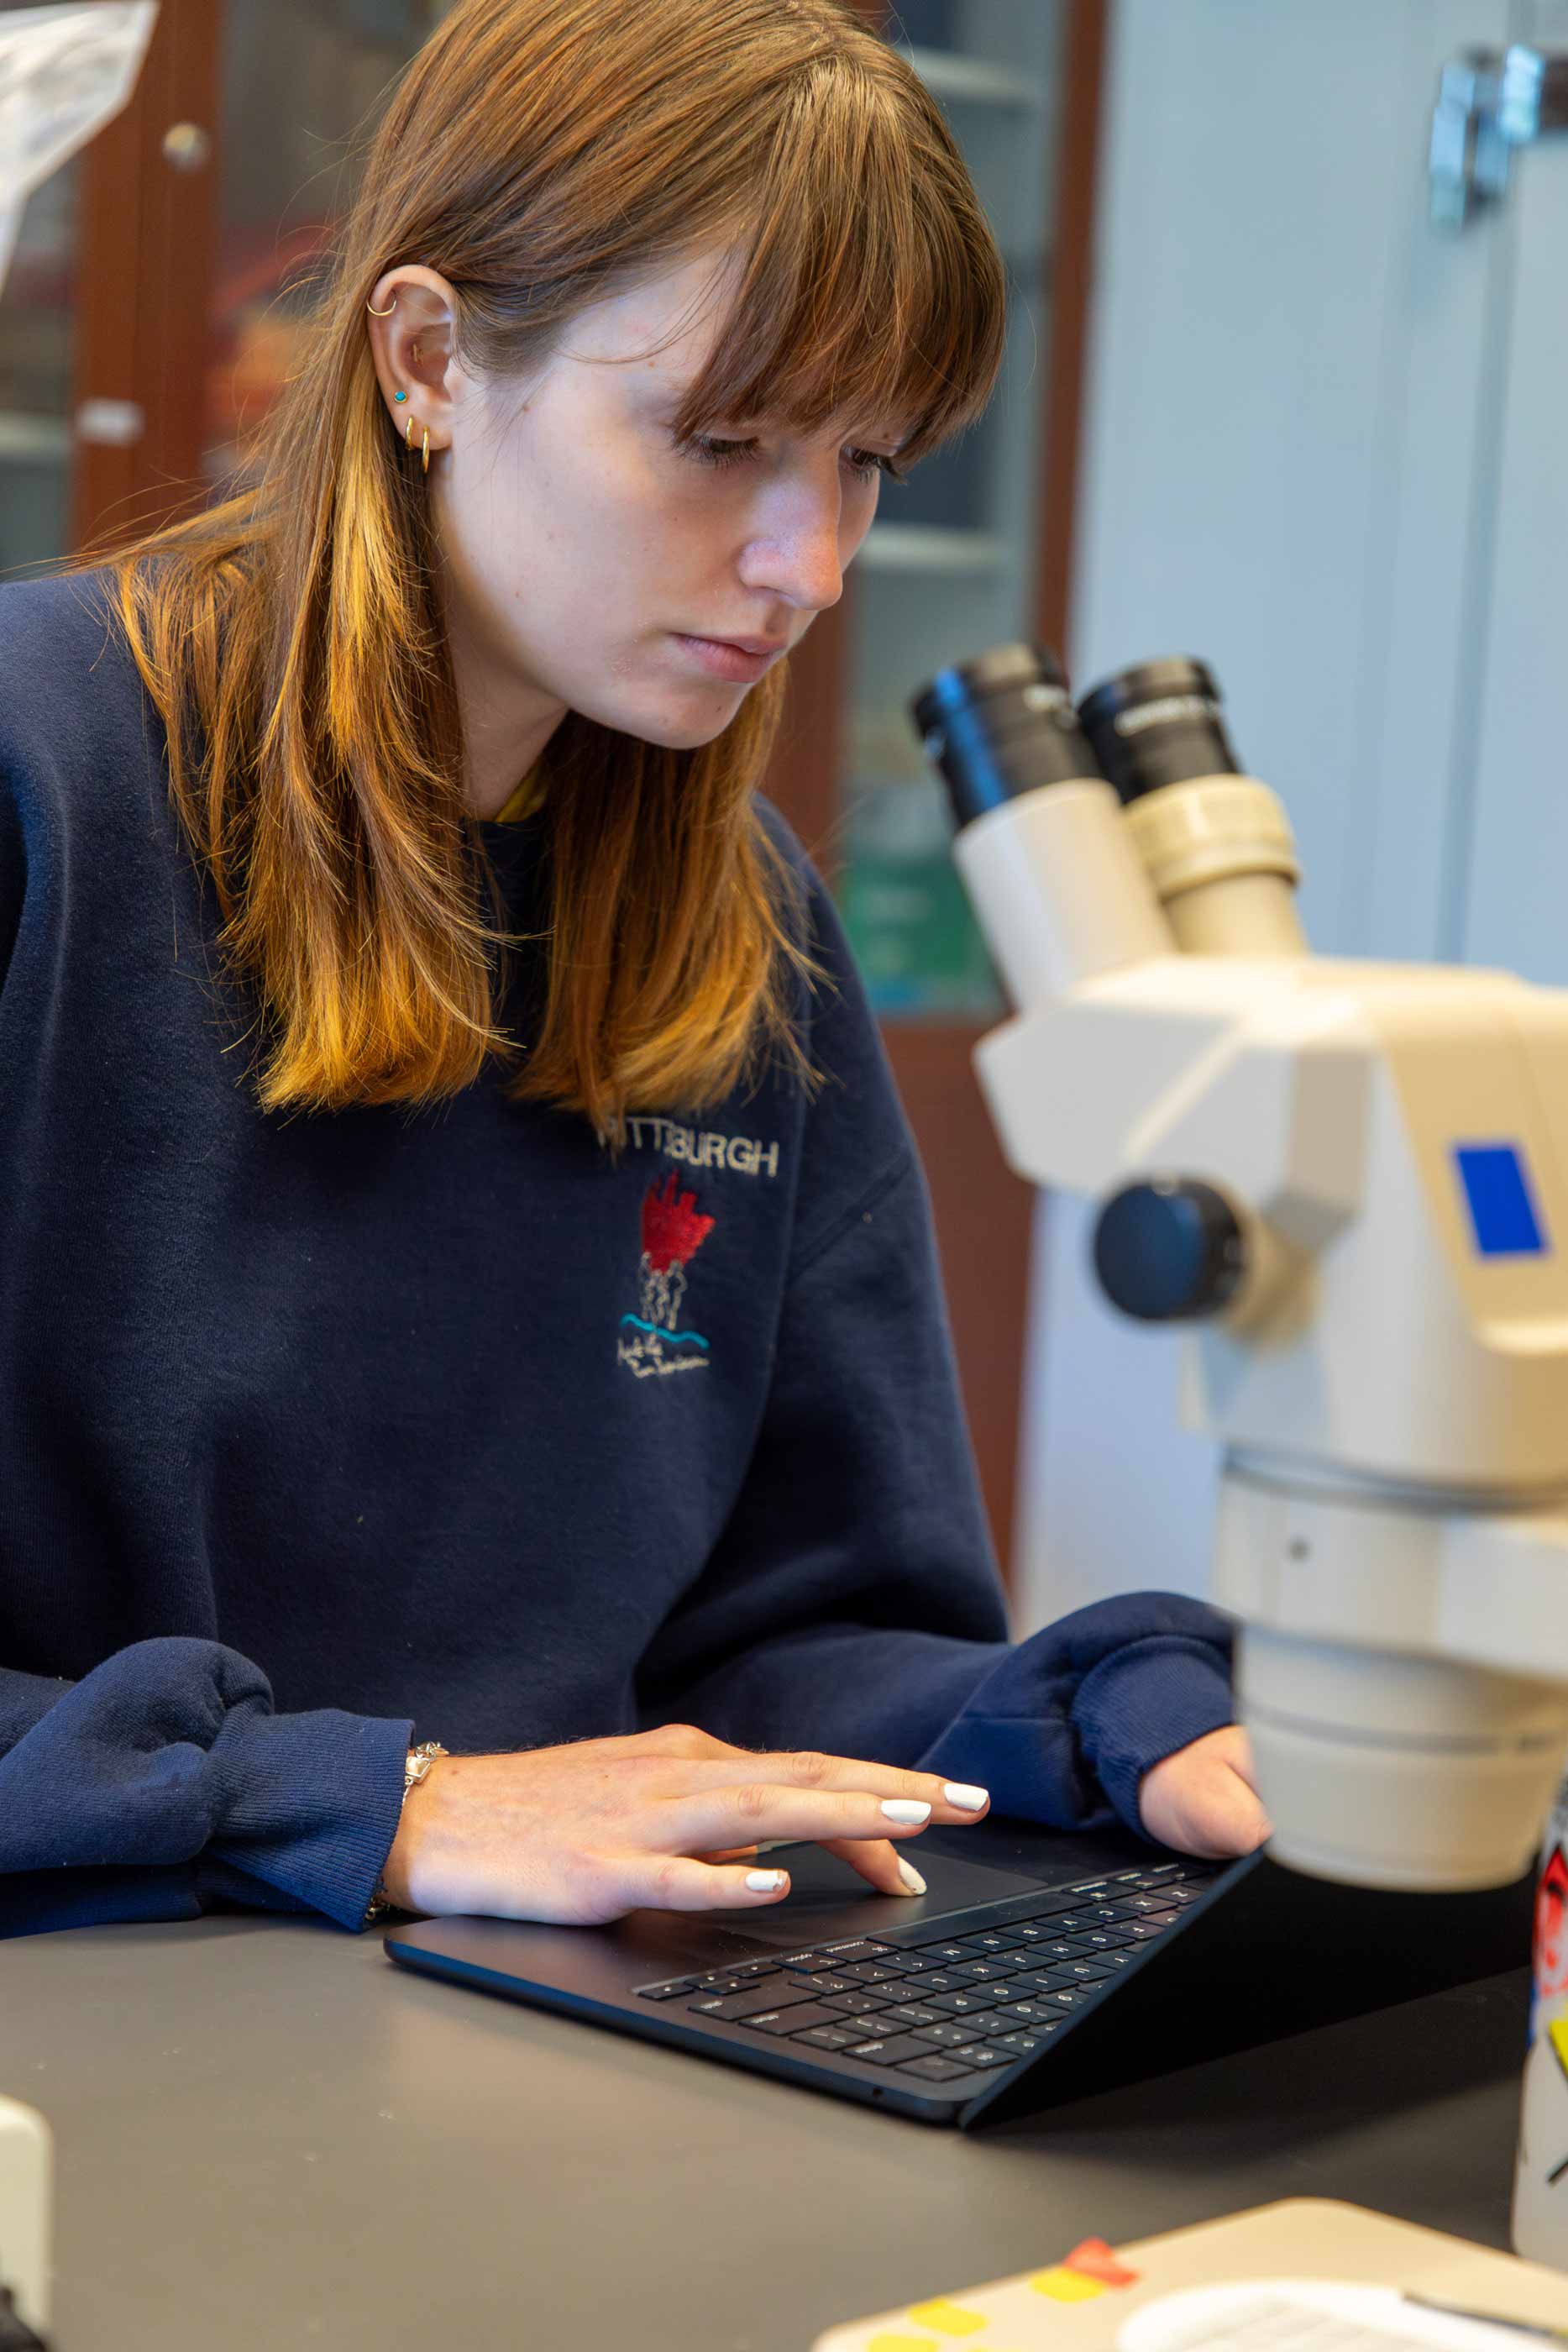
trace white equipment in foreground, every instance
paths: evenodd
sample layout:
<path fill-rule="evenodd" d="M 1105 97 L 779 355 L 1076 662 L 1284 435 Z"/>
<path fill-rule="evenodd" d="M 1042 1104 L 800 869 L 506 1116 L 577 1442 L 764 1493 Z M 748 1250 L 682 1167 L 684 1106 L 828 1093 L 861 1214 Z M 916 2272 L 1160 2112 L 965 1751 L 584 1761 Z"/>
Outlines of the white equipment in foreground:
<path fill-rule="evenodd" d="M 0 2095 L 0 2286 L 11 2291 L 17 2315 L 39 2336 L 47 2326 L 52 2161 L 50 2134 L 42 2117 L 30 2108 Z"/>
<path fill-rule="evenodd" d="M 1269 788 L 1236 771 L 1213 679 L 1200 662 L 1163 660 L 1121 674 L 1073 709 L 1052 657 L 1016 645 L 943 672 L 914 704 L 916 726 L 947 784 L 959 828 L 954 852 L 1016 1013 L 978 1046 L 976 1066 L 1009 1165 L 1028 1180 L 1103 1199 L 1093 1248 L 1100 1286 L 1118 1307 L 1152 1321 L 1186 1321 L 1184 1416 L 1224 1448 L 1212 1597 L 1240 1618 L 1238 1688 L 1281 1863 L 1344 1881 L 1420 1891 L 1502 1885 L 1530 1863 L 1568 1750 L 1568 995 L 1500 972 L 1314 958 L 1296 918 L 1294 847 L 1285 812 Z M 1545 2258 L 1568 2262 L 1568 2179 L 1559 2243 Z"/>

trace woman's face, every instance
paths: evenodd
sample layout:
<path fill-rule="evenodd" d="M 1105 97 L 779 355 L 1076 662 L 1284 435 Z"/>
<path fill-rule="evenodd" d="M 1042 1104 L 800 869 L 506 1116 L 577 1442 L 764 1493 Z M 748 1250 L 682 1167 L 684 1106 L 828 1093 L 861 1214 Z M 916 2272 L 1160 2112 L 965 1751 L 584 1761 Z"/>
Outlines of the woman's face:
<path fill-rule="evenodd" d="M 669 427 L 726 311 L 727 258 L 709 256 L 648 280 L 575 320 L 544 373 L 527 383 L 488 384 L 468 376 L 450 356 L 451 289 L 432 272 L 407 268 L 387 273 L 371 299 L 382 310 L 398 295 L 392 318 L 371 322 L 384 395 L 396 428 L 414 411 L 414 452 L 431 427 L 430 490 L 444 562 L 460 687 L 498 727 L 577 711 L 614 729 L 673 748 L 708 742 L 730 723 L 748 688 L 841 593 L 843 573 L 875 515 L 883 457 L 896 449 L 896 420 L 850 419 L 809 442 L 744 420 L 727 421 L 711 437 L 747 445 L 724 464 L 679 448 Z M 691 639 L 764 641 L 770 656 L 729 666 Z"/>

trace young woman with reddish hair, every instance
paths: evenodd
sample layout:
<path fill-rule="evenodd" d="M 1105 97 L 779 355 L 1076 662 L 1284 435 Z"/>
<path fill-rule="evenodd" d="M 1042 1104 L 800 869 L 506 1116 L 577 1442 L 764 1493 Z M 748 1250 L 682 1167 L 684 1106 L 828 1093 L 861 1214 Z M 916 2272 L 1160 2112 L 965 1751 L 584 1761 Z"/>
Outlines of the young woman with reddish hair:
<path fill-rule="evenodd" d="M 195 517 L 0 599 L 0 1923 L 14 1931 L 252 1904 L 360 1924 L 379 1902 L 568 1921 L 787 1900 L 764 1843 L 821 1841 L 891 1896 L 920 1888 L 901 1843 L 996 1807 L 1052 1823 L 1125 1822 L 1202 1853 L 1245 1852 L 1266 1830 L 1229 1697 L 1228 1622 L 1174 1594 L 1123 1596 L 1011 1644 L 958 1402 L 922 1173 L 831 900 L 759 784 L 779 722 L 789 650 L 840 593 L 881 489 L 983 410 L 1004 345 L 1004 270 L 955 144 L 916 75 L 840 0 L 459 0 L 392 93 L 256 478 Z"/>

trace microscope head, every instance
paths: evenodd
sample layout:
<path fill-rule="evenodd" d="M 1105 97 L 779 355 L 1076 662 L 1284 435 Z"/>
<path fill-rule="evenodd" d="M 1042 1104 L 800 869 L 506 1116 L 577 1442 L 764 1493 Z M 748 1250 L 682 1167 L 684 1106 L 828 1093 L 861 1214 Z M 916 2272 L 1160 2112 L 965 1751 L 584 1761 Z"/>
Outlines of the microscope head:
<path fill-rule="evenodd" d="M 1071 778 L 1040 779 L 1026 709 L 1029 648 L 1013 648 L 940 678 L 916 704 L 917 724 L 944 773 L 982 766 L 988 794 L 962 816 L 955 854 L 1018 1011 L 978 1047 L 976 1065 L 1009 1164 L 1029 1180 L 1099 1199 L 1094 1271 L 1106 1299 L 1130 1318 L 1184 1329 L 1184 1417 L 1223 1448 L 1212 1596 L 1243 1620 L 1238 1687 L 1281 1860 L 1334 1878 L 1432 1889 L 1506 1883 L 1526 1865 L 1568 1747 L 1568 1271 L 1552 1241 L 1568 1231 L 1568 996 L 1490 971 L 1337 961 L 1311 955 L 1293 908 L 1294 843 L 1276 796 L 1236 770 L 1211 674 L 1189 660 L 1141 665 L 1085 698 Z"/>

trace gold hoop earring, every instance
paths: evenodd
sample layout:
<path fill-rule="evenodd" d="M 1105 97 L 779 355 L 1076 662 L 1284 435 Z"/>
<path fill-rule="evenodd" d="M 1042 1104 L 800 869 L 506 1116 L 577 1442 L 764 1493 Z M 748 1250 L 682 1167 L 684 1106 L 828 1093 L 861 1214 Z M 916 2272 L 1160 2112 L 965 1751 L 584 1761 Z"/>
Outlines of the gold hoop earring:
<path fill-rule="evenodd" d="M 371 314 L 380 317 L 389 316 L 395 310 L 397 299 L 394 295 L 392 302 L 383 310 L 378 310 L 372 304 L 368 301 L 365 307 Z"/>
<path fill-rule="evenodd" d="M 429 444 L 428 425 L 423 430 L 423 473 L 428 475 Z"/>
<path fill-rule="evenodd" d="M 414 425 L 414 418 L 412 413 L 408 416 L 404 438 L 407 447 L 412 454 Z"/>

